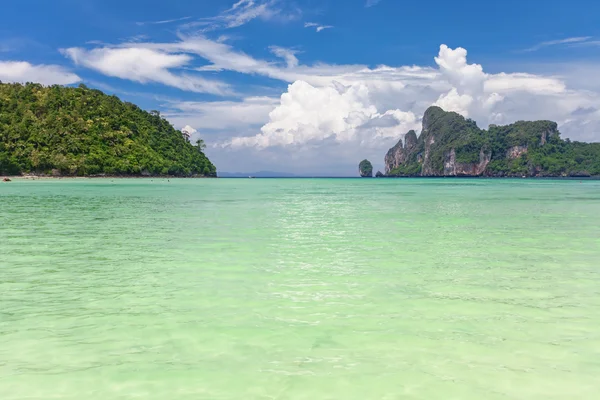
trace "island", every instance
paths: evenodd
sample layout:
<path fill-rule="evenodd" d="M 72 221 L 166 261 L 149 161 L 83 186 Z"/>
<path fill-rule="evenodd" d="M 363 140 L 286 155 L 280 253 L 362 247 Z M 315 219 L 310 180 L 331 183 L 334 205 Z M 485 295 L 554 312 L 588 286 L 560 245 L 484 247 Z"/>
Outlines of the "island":
<path fill-rule="evenodd" d="M 216 169 L 203 152 L 205 146 L 202 140 L 196 141 L 195 145 L 189 142 L 189 135 L 177 130 L 156 111 L 147 112 L 132 103 L 121 101 L 118 97 L 107 95 L 98 90 L 88 88 L 83 84 L 78 87 L 48 86 L 32 83 L 23 85 L 0 83 L 0 175 L 20 175 L 27 174 L 57 176 L 166 176 L 189 177 L 217 177 Z"/>
<path fill-rule="evenodd" d="M 359 173 L 361 177 L 366 178 L 366 177 L 371 178 L 373 177 L 373 167 L 371 163 L 371 162 L 366 159 L 359 163 Z"/>
<path fill-rule="evenodd" d="M 419 136 L 411 129 L 385 156 L 385 176 L 390 177 L 437 177 L 454 176 L 475 177 L 479 176 L 492 177 L 600 177 L 600 143 L 585 143 L 561 139 L 557 124 L 551 121 L 520 121 L 504 126 L 490 125 L 488 130 L 480 129 L 475 122 L 454 112 L 447 112 L 435 105 L 426 110 L 422 120 L 422 130 Z"/>

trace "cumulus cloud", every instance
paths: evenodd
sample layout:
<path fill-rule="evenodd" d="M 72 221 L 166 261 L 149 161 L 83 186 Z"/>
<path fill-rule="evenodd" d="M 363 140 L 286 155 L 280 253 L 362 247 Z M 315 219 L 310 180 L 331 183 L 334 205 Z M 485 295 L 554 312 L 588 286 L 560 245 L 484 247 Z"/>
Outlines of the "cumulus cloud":
<path fill-rule="evenodd" d="M 392 134 L 394 137 L 398 128 L 402 129 L 415 127 L 416 119 L 414 113 L 397 110 L 390 110 L 380 115 L 370 99 L 368 86 L 360 83 L 347 87 L 335 82 L 330 86 L 319 88 L 302 81 L 298 81 L 289 86 L 287 93 L 281 96 L 280 104 L 269 114 L 269 122 L 261 128 L 261 133 L 255 136 L 234 138 L 230 141 L 231 146 L 255 146 L 261 148 L 275 146 L 283 146 L 303 144 L 331 138 L 340 142 L 347 142 L 359 138 L 361 133 L 371 132 L 374 137 L 390 135 L 390 128 L 395 128 Z"/>
<path fill-rule="evenodd" d="M 454 88 L 459 88 L 469 92 L 480 92 L 483 84 L 486 78 L 481 65 L 477 64 L 467 64 L 467 51 L 462 48 L 451 49 L 445 45 L 441 45 L 438 56 L 434 58 L 436 63 L 439 67 L 440 71 Z"/>
<path fill-rule="evenodd" d="M 54 65 L 33 65 L 27 62 L 21 61 L 0 61 L 0 81 L 7 82 L 19 82 L 17 83 L 34 82 L 46 85 L 58 84 L 62 85 L 73 84 L 81 80 L 77 75 L 60 66 Z"/>
<path fill-rule="evenodd" d="M 192 57 L 185 54 L 171 54 L 141 47 L 115 48 L 105 47 L 91 50 L 80 48 L 69 48 L 61 51 L 76 64 L 93 69 L 106 75 L 143 83 L 154 82 L 194 92 L 207 93 L 222 95 L 233 93 L 228 84 L 216 80 L 211 80 L 201 77 L 183 73 L 177 74 L 169 70 L 182 67 L 191 61 Z"/>
<path fill-rule="evenodd" d="M 466 50 L 462 48 L 453 49 L 441 44 L 438 55 L 434 59 L 439 68 L 417 67 L 380 67 L 373 69 L 357 66 L 345 70 L 324 66 L 310 67 L 299 65 L 286 73 L 310 76 L 308 80 L 296 80 L 288 88 L 258 134 L 230 139 L 226 143 L 233 147 L 295 147 L 320 141 L 345 143 L 354 142 L 378 142 L 381 138 L 400 137 L 408 130 L 420 128 L 418 118 L 429 105 L 437 105 L 449 111 L 454 111 L 475 119 L 484 126 L 490 123 L 509 123 L 519 119 L 557 119 L 568 126 L 573 120 L 572 112 L 581 107 L 589 107 L 598 96 L 569 90 L 559 78 L 522 73 L 486 74 L 481 65 L 468 63 Z M 330 73 L 310 73 L 314 71 Z"/>
<path fill-rule="evenodd" d="M 453 111 L 461 114 L 465 116 L 469 116 L 469 110 L 474 101 L 473 97 L 467 94 L 460 94 L 456 88 L 452 88 L 448 93 L 441 94 L 440 96 L 434 104 L 438 106 L 447 111 Z"/>

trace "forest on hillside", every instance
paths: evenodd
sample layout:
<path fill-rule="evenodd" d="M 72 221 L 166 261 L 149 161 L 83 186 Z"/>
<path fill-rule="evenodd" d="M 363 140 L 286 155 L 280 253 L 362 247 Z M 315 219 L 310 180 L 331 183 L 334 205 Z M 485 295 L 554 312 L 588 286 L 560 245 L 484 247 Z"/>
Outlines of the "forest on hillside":
<path fill-rule="evenodd" d="M 24 85 L 0 83 L 0 175 L 40 174 L 70 176 L 116 175 L 131 176 L 158 175 L 183 176 L 216 176 L 216 169 L 204 153 L 204 144 L 201 139 L 194 145 L 188 142 L 185 137 L 156 111 L 148 112 L 131 103 L 121 101 L 117 96 L 109 96 L 98 90 L 87 88 L 84 84 L 78 87 L 46 86 L 30 83 Z"/>

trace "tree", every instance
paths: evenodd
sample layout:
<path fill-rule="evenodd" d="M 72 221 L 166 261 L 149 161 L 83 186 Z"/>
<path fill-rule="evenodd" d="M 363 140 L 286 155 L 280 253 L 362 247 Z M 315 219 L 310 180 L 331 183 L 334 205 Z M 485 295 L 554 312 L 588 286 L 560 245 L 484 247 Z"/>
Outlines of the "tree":
<path fill-rule="evenodd" d="M 199 139 L 196 142 L 196 146 L 199 152 L 203 152 L 206 148 L 206 145 L 204 141 L 205 140 Z"/>

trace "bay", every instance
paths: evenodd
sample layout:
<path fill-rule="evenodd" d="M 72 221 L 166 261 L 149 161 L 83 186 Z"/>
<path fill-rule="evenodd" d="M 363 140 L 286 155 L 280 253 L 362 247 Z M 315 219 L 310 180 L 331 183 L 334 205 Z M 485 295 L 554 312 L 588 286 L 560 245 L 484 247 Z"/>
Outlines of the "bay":
<path fill-rule="evenodd" d="M 600 181 L 445 179 L 104 179 L 18 180 L 0 185 L 0 397 L 5 399 L 596 399 L 600 388 Z"/>

